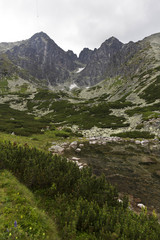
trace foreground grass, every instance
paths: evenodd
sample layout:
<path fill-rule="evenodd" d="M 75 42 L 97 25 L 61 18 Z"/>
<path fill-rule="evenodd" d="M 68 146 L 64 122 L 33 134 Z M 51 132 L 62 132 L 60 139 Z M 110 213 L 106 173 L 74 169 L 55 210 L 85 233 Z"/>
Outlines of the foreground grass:
<path fill-rule="evenodd" d="M 62 142 L 66 141 L 63 136 L 57 136 L 55 135 L 55 131 L 47 131 L 43 133 L 45 134 L 33 134 L 33 135 L 29 137 L 25 136 L 13 135 L 7 133 L 1 132 L 0 133 L 0 141 L 9 141 L 13 143 L 15 142 L 18 144 L 23 145 L 23 146 L 27 144 L 28 146 L 32 147 L 36 147 L 36 148 L 41 150 L 48 151 L 48 148 L 51 146 L 52 142 Z M 73 141 L 77 140 L 77 137 L 75 136 L 69 136 L 71 137 L 67 138 L 67 141 Z"/>
<path fill-rule="evenodd" d="M 58 240 L 59 238 L 56 229 L 55 224 L 48 218 L 46 214 L 37 208 L 35 199 L 33 195 L 24 185 L 20 184 L 16 178 L 12 174 L 5 170 L 0 172 L 0 232 L 0 240 L 13 239 L 34 239 L 32 240 L 49 239 Z"/>
<path fill-rule="evenodd" d="M 38 149 L 42 149 L 47 151 L 48 147 L 50 146 L 52 141 L 55 140 L 54 136 L 47 136 L 47 134 L 37 134 L 33 135 L 30 137 L 14 135 L 9 134 L 2 132 L 0 132 L 0 141 L 11 141 L 12 143 L 15 142 L 21 145 L 25 145 L 26 144 L 31 147 L 37 147 Z"/>

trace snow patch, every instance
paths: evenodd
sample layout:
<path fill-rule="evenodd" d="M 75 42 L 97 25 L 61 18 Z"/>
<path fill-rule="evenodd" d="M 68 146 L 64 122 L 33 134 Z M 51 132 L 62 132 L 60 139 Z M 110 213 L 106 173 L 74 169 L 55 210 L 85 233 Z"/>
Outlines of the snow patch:
<path fill-rule="evenodd" d="M 79 68 L 76 72 L 76 73 L 80 73 L 84 68 L 83 66 L 83 68 Z"/>
<path fill-rule="evenodd" d="M 78 88 L 78 86 L 74 83 L 70 85 L 69 89 L 71 90 L 75 88 Z"/>

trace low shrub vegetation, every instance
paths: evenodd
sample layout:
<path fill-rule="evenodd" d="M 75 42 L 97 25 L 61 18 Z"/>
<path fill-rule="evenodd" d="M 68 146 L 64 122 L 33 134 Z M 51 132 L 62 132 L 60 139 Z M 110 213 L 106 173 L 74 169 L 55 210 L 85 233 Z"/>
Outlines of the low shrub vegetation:
<path fill-rule="evenodd" d="M 112 134 L 112 136 L 118 136 L 124 138 L 139 138 L 150 139 L 154 138 L 155 135 L 153 134 L 148 133 L 150 132 L 144 131 L 127 131 L 129 132 L 124 132 L 116 134 Z"/>
<path fill-rule="evenodd" d="M 141 98 L 145 99 L 147 103 L 151 103 L 158 99 L 160 99 L 160 94 L 159 96 L 160 90 L 160 76 L 157 76 L 156 80 L 146 88 L 140 96 Z"/>
<path fill-rule="evenodd" d="M 42 130 L 41 129 L 48 125 L 48 121 L 43 119 L 35 120 L 34 116 L 32 115 L 28 115 L 27 112 L 23 111 L 16 110 L 9 107 L 9 104 L 0 104 L 0 131 L 3 132 L 11 133 L 13 132 L 18 135 L 27 136 L 31 136 L 32 134 L 39 133 L 44 133 L 40 131 Z"/>
<path fill-rule="evenodd" d="M 77 103 L 73 103 L 69 101 L 67 93 L 59 92 L 54 93 L 46 90 L 39 90 L 39 91 L 32 100 L 29 94 L 17 93 L 18 99 L 13 101 L 11 100 L 3 104 L 0 104 L 0 114 L 1 118 L 0 123 L 0 131 L 10 133 L 14 132 L 16 135 L 27 136 L 31 136 L 34 134 L 42 134 L 45 132 L 41 129 L 46 129 L 47 126 L 53 127 L 52 126 L 54 122 L 54 126 L 62 126 L 67 125 L 70 127 L 75 124 L 79 126 L 81 130 L 82 129 L 90 129 L 95 126 L 102 128 L 111 128 L 115 129 L 121 127 L 125 127 L 129 126 L 124 117 L 118 117 L 112 114 L 112 109 L 119 109 L 134 105 L 130 102 L 126 102 L 126 96 L 118 101 L 112 102 L 107 103 L 104 98 L 108 96 L 107 94 L 102 95 L 102 99 L 100 98 L 85 101 L 81 101 Z M 10 107 L 10 103 L 20 105 L 24 100 L 27 101 L 26 106 L 26 110 L 17 110 Z M 68 133 L 58 133 L 59 136 L 64 134 L 66 138 Z M 45 113 L 46 111 L 46 115 L 42 115 Z"/>
<path fill-rule="evenodd" d="M 157 103 L 149 106 L 141 107 L 137 107 L 133 109 L 127 110 L 124 112 L 127 114 L 131 117 L 135 114 L 142 114 L 142 120 L 146 121 L 147 120 L 151 119 L 152 118 L 156 118 L 160 116 L 160 103 Z"/>
<path fill-rule="evenodd" d="M 142 211 L 139 215 L 128 209 L 128 200 L 125 196 L 122 203 L 118 202 L 118 194 L 115 187 L 106 182 L 104 175 L 97 177 L 93 175 L 91 169 L 86 167 L 80 170 L 76 164 L 58 156 L 44 153 L 34 148 L 32 149 L 27 146 L 23 147 L 9 142 L 4 143 L 0 142 L 0 164 L 1 174 L 4 173 L 4 169 L 11 171 L 19 180 L 34 192 L 39 200 L 39 205 L 45 209 L 56 222 L 61 239 L 65 240 L 72 239 L 77 240 L 84 239 L 97 240 L 102 240 L 106 239 L 111 240 L 115 239 L 122 240 L 153 239 L 160 240 L 160 226 L 155 214 L 148 215 L 146 209 Z M 46 225 L 37 213 L 32 212 L 31 205 L 27 212 L 31 211 L 31 218 L 20 221 L 21 215 L 25 216 L 26 210 L 22 207 L 27 200 L 20 197 L 13 193 L 13 197 L 9 201 L 13 202 L 13 207 L 19 203 L 18 209 L 20 214 L 15 211 L 12 219 L 7 217 L 11 210 L 6 215 L 0 215 L 3 219 L 1 222 L 2 229 L 1 234 L 1 239 L 9 239 L 9 233 L 17 234 L 21 233 L 10 231 L 20 231 L 25 234 L 30 230 L 34 235 L 28 235 L 25 239 L 45 239 L 43 233 L 47 234 Z M 12 190 L 14 192 L 13 185 L 17 183 L 13 181 Z M 21 226 L 18 230 L 17 226 Z M 25 221 L 24 225 L 21 223 Z M 51 237 L 47 239 L 53 239 Z"/>

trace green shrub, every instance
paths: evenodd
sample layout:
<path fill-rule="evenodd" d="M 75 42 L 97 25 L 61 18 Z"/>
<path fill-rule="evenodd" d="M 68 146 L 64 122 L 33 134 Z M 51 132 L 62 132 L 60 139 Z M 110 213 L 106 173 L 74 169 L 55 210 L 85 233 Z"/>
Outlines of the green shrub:
<path fill-rule="evenodd" d="M 136 127 L 136 129 L 141 129 L 145 126 L 144 125 L 142 122 L 140 125 L 139 123 Z"/>
<path fill-rule="evenodd" d="M 63 130 L 64 131 L 72 134 L 73 133 L 71 128 L 64 127 Z"/>
<path fill-rule="evenodd" d="M 112 136 L 118 136 L 124 138 L 139 138 L 150 139 L 154 138 L 155 135 L 153 134 L 148 133 L 150 132 L 145 131 L 139 132 L 141 131 L 132 131 L 130 132 L 124 132 L 116 134 L 112 134 Z"/>
<path fill-rule="evenodd" d="M 0 123 L 0 131 L 10 133 L 14 132 L 16 135 L 29 136 L 36 133 L 42 134 L 43 133 L 41 130 L 41 129 L 47 127 L 45 126 L 49 124 L 49 122 L 47 119 L 43 118 L 36 120 L 33 115 L 28 115 L 26 111 L 21 111 L 13 109 L 9 107 L 9 104 L 0 104 L 0 116 L 1 114 Z"/>
<path fill-rule="evenodd" d="M 145 120 L 145 121 L 150 119 L 151 118 L 156 118 L 160 116 L 160 113 L 157 112 L 158 111 L 160 112 L 160 103 L 157 103 L 149 106 L 141 107 L 137 107 L 133 109 L 127 110 L 124 112 L 127 114 L 131 117 L 132 116 L 135 114 L 142 114 L 142 119 Z"/>
<path fill-rule="evenodd" d="M 57 131 L 54 132 L 55 136 L 59 137 L 68 138 L 70 135 L 71 134 L 67 132 L 62 130 L 62 131 L 55 130 Z"/>
<path fill-rule="evenodd" d="M 140 97 L 146 100 L 148 102 L 146 103 L 151 103 L 158 99 L 160 99 L 160 76 L 157 76 L 156 80 L 145 89 L 141 95 L 140 93 Z"/>
<path fill-rule="evenodd" d="M 97 177 L 93 175 L 91 169 L 87 168 L 80 170 L 76 164 L 60 157 L 56 155 L 47 154 L 36 149 L 32 149 L 27 146 L 23 147 L 16 144 L 6 143 L 0 143 L 0 169 L 7 169 L 16 175 L 18 179 L 30 188 L 34 190 L 41 201 L 41 206 L 47 209 L 47 212 L 51 214 L 56 221 L 58 226 L 60 235 L 62 240 L 75 239 L 82 239 L 82 235 L 86 239 L 94 240 L 99 239 L 128 239 L 132 240 L 143 239 L 149 239 L 160 240 L 160 227 L 156 215 L 148 215 L 146 209 L 142 211 L 139 215 L 128 209 L 128 202 L 127 198 L 123 199 L 123 203 L 117 202 L 118 194 L 116 188 L 107 183 L 104 175 Z M 33 234 L 41 234 L 42 224 L 43 226 L 42 232 L 44 232 L 45 226 L 41 221 L 37 214 L 30 214 L 26 220 L 33 224 L 32 229 L 37 229 Z M 19 208 L 23 208 L 25 199 L 17 197 L 15 202 L 20 201 Z M 35 235 L 34 235 L 28 239 L 44 239 Z M 6 218 L 6 222 L 8 215 L 6 211 Z M 29 204 L 28 212 L 31 208 Z M 14 214 L 19 214 L 15 210 Z M 14 187 L 12 187 L 12 191 L 14 191 Z"/>

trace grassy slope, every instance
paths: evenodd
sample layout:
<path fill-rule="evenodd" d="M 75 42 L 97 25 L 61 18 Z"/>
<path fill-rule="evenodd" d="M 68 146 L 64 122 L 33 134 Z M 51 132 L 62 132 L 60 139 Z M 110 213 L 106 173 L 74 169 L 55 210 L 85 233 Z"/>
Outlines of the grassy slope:
<path fill-rule="evenodd" d="M 49 219 L 46 214 L 37 208 L 35 199 L 33 195 L 24 185 L 20 184 L 16 178 L 12 174 L 5 170 L 0 172 L 0 197 L 1 195 L 0 202 L 0 240 L 13 239 L 31 239 L 35 240 L 46 239 L 57 240 L 59 239 L 54 222 Z M 15 226 L 15 221 L 17 222 L 17 226 Z"/>
<path fill-rule="evenodd" d="M 71 134 L 67 139 L 66 141 L 63 136 L 65 135 L 60 136 L 56 136 L 59 134 L 57 133 L 67 133 L 64 131 L 57 130 L 53 131 L 47 131 L 43 133 L 45 134 L 35 134 L 29 137 L 25 136 L 12 135 L 7 133 L 1 132 L 0 133 L 0 141 L 9 141 L 13 143 L 15 142 L 16 143 L 23 146 L 27 144 L 27 145 L 31 147 L 35 147 L 40 150 L 42 150 L 48 152 L 48 148 L 52 145 L 52 142 L 57 142 L 57 144 L 65 141 L 70 142 L 80 139 L 73 134 L 73 137 L 71 132 Z"/>

